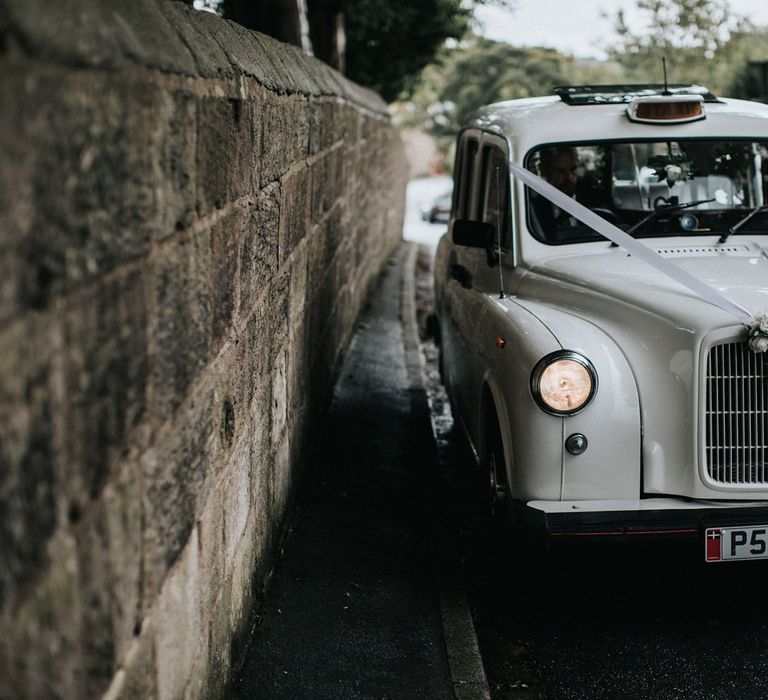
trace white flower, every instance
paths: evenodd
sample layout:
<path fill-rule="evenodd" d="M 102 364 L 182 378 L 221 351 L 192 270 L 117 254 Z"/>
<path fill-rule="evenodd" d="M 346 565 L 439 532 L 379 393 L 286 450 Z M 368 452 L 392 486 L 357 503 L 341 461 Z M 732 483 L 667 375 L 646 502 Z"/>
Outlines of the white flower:
<path fill-rule="evenodd" d="M 763 353 L 768 351 L 768 336 L 762 335 L 754 335 L 749 340 L 749 347 L 756 353 Z"/>

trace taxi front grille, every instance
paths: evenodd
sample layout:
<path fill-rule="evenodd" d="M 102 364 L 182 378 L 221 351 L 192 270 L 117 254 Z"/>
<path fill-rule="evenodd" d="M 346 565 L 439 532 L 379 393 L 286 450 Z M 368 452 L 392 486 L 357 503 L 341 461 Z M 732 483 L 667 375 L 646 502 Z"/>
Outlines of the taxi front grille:
<path fill-rule="evenodd" d="M 768 386 L 768 354 L 756 354 L 743 342 L 732 342 L 713 346 L 708 355 L 706 390 L 706 454 L 708 475 L 713 481 L 730 485 L 767 485 L 768 473 Z"/>

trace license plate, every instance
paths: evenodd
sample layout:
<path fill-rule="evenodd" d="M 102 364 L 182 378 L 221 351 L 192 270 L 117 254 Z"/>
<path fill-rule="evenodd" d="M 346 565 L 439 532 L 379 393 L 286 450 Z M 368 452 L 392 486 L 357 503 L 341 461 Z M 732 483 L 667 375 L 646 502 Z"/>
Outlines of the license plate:
<path fill-rule="evenodd" d="M 719 528 L 707 528 L 705 535 L 705 558 L 707 562 L 716 562 L 733 560 L 756 559 L 768 558 L 768 525 L 758 526 Z"/>

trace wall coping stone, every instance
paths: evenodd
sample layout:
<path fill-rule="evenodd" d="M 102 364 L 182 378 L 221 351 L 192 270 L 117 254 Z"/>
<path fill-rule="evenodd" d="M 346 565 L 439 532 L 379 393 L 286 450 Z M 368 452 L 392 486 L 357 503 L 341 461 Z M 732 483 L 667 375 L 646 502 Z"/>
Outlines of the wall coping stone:
<path fill-rule="evenodd" d="M 305 55 L 297 48 L 207 12 L 198 11 L 174 0 L 72 0 L 0 0 L 0 37 L 15 43 L 23 55 L 57 64 L 106 70 L 119 70 L 133 65 L 191 77 L 216 78 L 251 77 L 268 89 L 280 94 L 295 93 L 307 96 L 337 96 L 383 116 L 387 116 L 387 105 L 377 93 L 354 83 L 318 59 Z"/>

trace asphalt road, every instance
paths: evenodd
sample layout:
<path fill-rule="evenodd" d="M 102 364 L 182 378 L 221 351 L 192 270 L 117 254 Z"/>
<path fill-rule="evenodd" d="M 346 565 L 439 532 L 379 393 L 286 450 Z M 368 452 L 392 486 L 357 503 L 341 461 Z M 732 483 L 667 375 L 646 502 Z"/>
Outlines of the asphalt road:
<path fill-rule="evenodd" d="M 428 389 L 439 453 L 441 476 L 453 501 L 454 522 L 449 523 L 459 551 L 484 663 L 493 698 L 591 698 L 612 699 L 679 698 L 768 698 L 768 561 L 705 565 L 701 546 L 678 545 L 665 547 L 641 545 L 594 549 L 573 548 L 555 553 L 543 562 L 530 562 L 515 551 L 509 537 L 495 533 L 485 512 L 485 479 L 474 467 L 466 442 L 454 424 L 437 376 L 435 347 L 426 341 L 422 346 L 427 358 Z M 430 306 L 429 253 L 424 253 L 418 285 L 422 318 Z"/>

